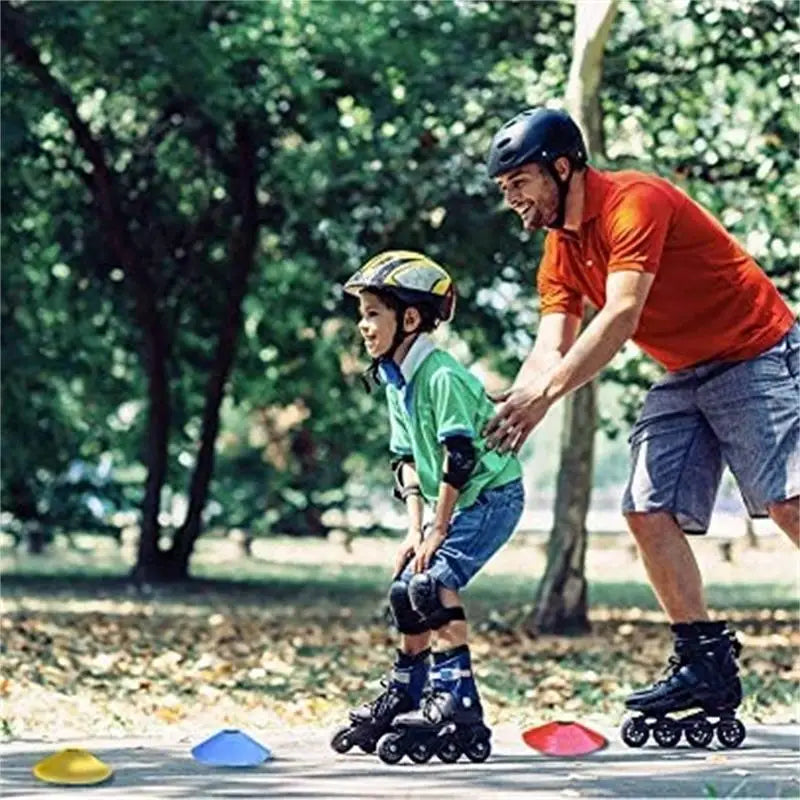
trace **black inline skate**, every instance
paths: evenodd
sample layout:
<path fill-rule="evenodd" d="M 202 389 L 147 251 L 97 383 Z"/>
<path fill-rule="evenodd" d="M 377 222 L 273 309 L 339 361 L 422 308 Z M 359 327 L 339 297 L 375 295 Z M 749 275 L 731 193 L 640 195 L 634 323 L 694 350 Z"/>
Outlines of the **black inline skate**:
<path fill-rule="evenodd" d="M 651 731 L 657 744 L 663 748 L 677 745 L 683 735 L 692 747 L 701 748 L 709 745 L 715 734 L 720 744 L 727 748 L 739 747 L 746 735 L 745 727 L 734 715 L 743 698 L 736 660 L 741 650 L 738 640 L 725 626 L 725 622 L 698 622 L 671 625 L 675 638 L 675 650 L 669 661 L 667 677 L 648 688 L 634 692 L 626 699 L 626 708 L 639 713 L 623 722 L 620 738 L 630 747 L 640 747 L 646 743 Z M 667 715 L 697 708 L 695 713 L 676 718 Z"/>
<path fill-rule="evenodd" d="M 389 764 L 397 764 L 406 754 L 414 763 L 426 763 L 434 754 L 444 763 L 455 763 L 464 753 L 470 761 L 481 762 L 487 759 L 491 751 L 490 738 L 492 733 L 483 722 L 482 710 L 472 673 L 468 646 L 464 645 L 445 652 L 434 654 L 434 665 L 431 671 L 431 685 L 424 695 L 419 710 L 396 716 L 391 731 L 382 736 L 378 744 L 378 754 L 382 761 Z"/>
<path fill-rule="evenodd" d="M 379 738 L 390 729 L 393 721 L 397 715 L 418 709 L 428 676 L 431 650 L 427 649 L 416 655 L 410 656 L 398 651 L 396 660 L 389 677 L 381 682 L 386 689 L 373 701 L 350 711 L 350 723 L 338 729 L 331 738 L 331 746 L 337 753 L 344 754 L 354 746 L 358 746 L 366 753 L 374 753 Z"/>

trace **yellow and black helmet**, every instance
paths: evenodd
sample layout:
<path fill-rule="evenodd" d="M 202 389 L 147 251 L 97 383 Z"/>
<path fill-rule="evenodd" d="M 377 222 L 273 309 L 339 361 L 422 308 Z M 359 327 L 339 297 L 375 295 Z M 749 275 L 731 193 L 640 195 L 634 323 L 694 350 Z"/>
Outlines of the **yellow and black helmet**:
<path fill-rule="evenodd" d="M 455 285 L 445 269 L 424 254 L 412 251 L 394 250 L 384 252 L 371 258 L 345 283 L 344 290 L 350 294 L 356 295 L 363 290 L 374 290 L 390 293 L 407 305 L 427 304 L 434 309 L 439 320 L 448 322 L 454 317 L 456 297 Z"/>

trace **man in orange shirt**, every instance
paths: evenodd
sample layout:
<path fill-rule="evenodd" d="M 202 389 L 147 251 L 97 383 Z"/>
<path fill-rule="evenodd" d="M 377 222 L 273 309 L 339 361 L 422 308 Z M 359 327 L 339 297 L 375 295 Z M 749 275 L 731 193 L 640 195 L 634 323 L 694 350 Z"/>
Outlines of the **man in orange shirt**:
<path fill-rule="evenodd" d="M 516 452 L 553 403 L 595 377 L 630 338 L 669 372 L 650 391 L 630 438 L 632 466 L 622 508 L 657 596 L 673 625 L 677 648 L 669 678 L 628 698 L 628 707 L 650 715 L 698 706 L 717 717 L 717 737 L 729 745 L 745 733 L 732 713 L 742 699 L 736 664 L 739 645 L 723 622 L 709 622 L 700 572 L 683 532 L 702 533 L 707 529 L 724 462 L 730 467 L 752 516 L 770 516 L 797 545 L 800 534 L 800 330 L 789 307 L 755 261 L 711 215 L 667 180 L 636 171 L 603 172 L 588 166 L 585 144 L 575 122 L 564 112 L 543 108 L 526 110 L 505 124 L 493 139 L 487 168 L 527 230 L 549 229 L 537 278 L 541 316 L 535 345 L 487 429 L 491 446 Z M 630 744 L 642 744 L 650 732 L 640 717 L 622 735 Z M 586 302 L 599 312 L 578 336 Z M 671 743 L 675 730 L 662 718 L 656 735 Z M 704 742 L 707 719 L 690 735 Z"/>

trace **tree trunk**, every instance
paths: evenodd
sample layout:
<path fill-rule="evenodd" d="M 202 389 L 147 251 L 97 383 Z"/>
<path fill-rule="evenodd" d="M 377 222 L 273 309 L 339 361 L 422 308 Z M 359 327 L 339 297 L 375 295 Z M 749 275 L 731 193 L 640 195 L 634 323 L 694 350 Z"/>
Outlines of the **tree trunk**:
<path fill-rule="evenodd" d="M 166 345 L 161 338 L 146 337 L 147 350 L 152 352 L 147 365 L 149 407 L 148 412 L 146 461 L 148 469 L 141 512 L 141 521 L 136 562 L 131 575 L 137 582 L 152 583 L 161 581 L 169 570 L 164 553 L 159 546 L 161 528 L 158 520 L 162 488 L 166 479 L 167 468 L 170 413 L 170 403 L 166 359 Z"/>
<path fill-rule="evenodd" d="M 40 555 L 44 554 L 46 547 L 50 540 L 44 527 L 41 522 L 35 521 L 26 526 L 27 534 L 27 547 L 29 555 Z"/>
<path fill-rule="evenodd" d="M 752 519 L 747 514 L 744 519 L 745 527 L 746 540 L 749 547 L 756 549 L 759 547 L 759 541 L 757 537 Z"/>
<path fill-rule="evenodd" d="M 538 589 L 533 612 L 525 623 L 530 632 L 556 633 L 581 632 L 589 629 L 585 559 L 587 540 L 585 521 L 591 497 L 594 437 L 596 428 L 595 388 L 591 382 L 564 400 L 564 423 L 553 528 L 550 535 L 546 570 Z M 596 0 L 576 3 L 573 56 L 566 94 L 567 108 L 583 131 L 589 152 L 596 155 L 603 153 L 602 116 L 597 92 L 602 78 L 603 51 L 616 10 L 616 0 Z"/>
<path fill-rule="evenodd" d="M 24 28 L 24 12 L 5 3 L 0 8 L 2 15 L 2 41 L 18 62 L 30 72 L 53 103 L 65 116 L 78 144 L 93 168 L 90 176 L 82 176 L 89 187 L 103 223 L 111 250 L 128 277 L 133 295 L 135 315 L 142 334 L 141 356 L 148 383 L 149 406 L 146 457 L 148 471 L 142 508 L 141 531 L 137 561 L 133 574 L 135 578 L 145 580 L 163 569 L 158 543 L 160 532 L 158 520 L 161 490 L 166 476 L 170 410 L 170 402 L 167 375 L 167 336 L 156 299 L 157 293 L 154 283 L 131 239 L 127 222 L 121 208 L 114 179 L 108 167 L 102 142 L 93 135 L 89 127 L 80 117 L 75 100 L 44 64 L 38 51 L 27 39 Z"/>
<path fill-rule="evenodd" d="M 595 388 L 593 383 L 589 383 L 565 399 L 564 426 L 562 433 L 561 456 L 554 513 L 554 524 L 549 538 L 546 569 L 538 588 L 534 610 L 525 627 L 532 633 L 578 633 L 586 631 L 590 628 L 587 613 L 587 584 L 585 576 L 585 557 L 587 540 L 585 522 L 590 500 L 592 480 L 594 434 L 596 425 Z"/>
<path fill-rule="evenodd" d="M 311 480 L 305 479 L 303 490 L 309 498 L 313 489 L 313 476 L 317 474 L 320 468 L 318 456 L 318 449 L 311 431 L 308 427 L 304 427 L 293 436 L 291 447 L 292 455 L 300 466 L 301 471 L 304 476 L 311 476 Z M 330 529 L 323 523 L 322 516 L 323 510 L 315 504 L 309 502 L 302 514 L 302 530 L 298 531 L 299 535 L 309 535 L 317 537 L 324 537 L 328 535 Z"/>
<path fill-rule="evenodd" d="M 602 114 L 599 99 L 599 90 L 602 78 L 604 50 L 617 9 L 617 0 L 592 0 L 592 2 L 577 2 L 575 9 L 575 30 L 573 42 L 573 54 L 565 98 L 567 109 L 583 131 L 589 152 L 596 156 L 604 153 L 604 140 L 602 124 Z"/>
<path fill-rule="evenodd" d="M 202 530 L 202 512 L 206 503 L 214 465 L 215 445 L 218 433 L 220 407 L 236 352 L 238 337 L 242 322 L 242 304 L 247 291 L 248 280 L 253 268 L 259 228 L 256 192 L 257 179 L 254 148 L 251 131 L 246 123 L 240 122 L 236 124 L 237 168 L 234 178 L 234 196 L 237 200 L 240 223 L 234 235 L 231 250 L 231 283 L 221 325 L 214 360 L 206 387 L 199 451 L 189 490 L 189 505 L 185 521 L 175 535 L 169 555 L 171 579 L 178 580 L 188 578 L 188 564 L 195 542 Z"/>

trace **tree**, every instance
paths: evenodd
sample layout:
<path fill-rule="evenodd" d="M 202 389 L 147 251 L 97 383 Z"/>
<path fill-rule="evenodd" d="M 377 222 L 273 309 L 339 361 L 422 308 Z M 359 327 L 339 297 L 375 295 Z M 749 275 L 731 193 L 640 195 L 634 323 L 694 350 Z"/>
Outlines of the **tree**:
<path fill-rule="evenodd" d="M 385 480 L 385 439 L 381 403 L 363 394 L 356 375 L 364 360 L 340 284 L 370 253 L 393 246 L 421 248 L 453 269 L 461 299 L 454 327 L 467 360 L 488 357 L 493 368 L 511 376 L 531 342 L 537 319 L 532 279 L 541 244 L 519 230 L 484 174 L 485 149 L 495 128 L 523 105 L 538 105 L 565 93 L 575 8 L 571 3 L 298 3 L 5 3 L 2 7 L 4 58 L 3 127 L 3 357 L 22 378 L 3 382 L 3 492 L 7 510 L 55 525 L 54 509 L 43 518 L 42 500 L 75 460 L 93 462 L 110 455 L 142 513 L 142 577 L 181 577 L 198 534 L 209 525 L 245 525 L 259 532 L 325 533 L 325 510 L 351 502 L 368 503 Z M 793 79 L 790 41 L 796 25 L 782 3 L 724 6 L 700 2 L 674 5 L 625 3 L 607 45 L 601 105 L 610 161 L 675 174 L 749 244 L 763 248 L 766 266 L 786 290 L 795 293 L 792 192 L 797 133 L 785 94 Z M 625 356 L 612 370 L 633 401 L 647 380 L 639 361 Z M 164 523 L 179 530 L 166 553 L 159 548 Z"/>
<path fill-rule="evenodd" d="M 11 235 L 28 228 L 47 254 L 36 267 L 46 269 L 56 257 L 67 269 L 65 281 L 100 302 L 111 296 L 116 316 L 94 364 L 120 350 L 137 353 L 124 376 L 133 401 L 147 410 L 128 427 L 143 437 L 128 455 L 145 466 L 137 578 L 149 580 L 182 578 L 203 520 L 209 494 L 235 481 L 212 481 L 225 388 L 238 412 L 261 419 L 269 431 L 288 408 L 299 410 L 283 444 L 270 441 L 264 477 L 245 456 L 227 462 L 232 470 L 247 462 L 250 482 L 265 481 L 276 524 L 318 531 L 327 490 L 341 492 L 348 455 L 366 448 L 359 470 L 366 476 L 381 437 L 362 422 L 373 410 L 340 367 L 342 350 L 352 355 L 356 339 L 348 325 L 322 327 L 348 314 L 336 287 L 368 252 L 395 242 L 427 249 L 464 274 L 459 287 L 467 298 L 503 265 L 504 279 L 524 274 L 523 261 L 497 242 L 504 223 L 491 218 L 484 243 L 466 245 L 464 233 L 490 214 L 495 198 L 481 175 L 485 132 L 522 83 L 509 68 L 520 62 L 505 29 L 511 19 L 519 42 L 539 39 L 538 29 L 560 28 L 565 9 L 543 7 L 532 17 L 490 6 L 373 5 L 370 25 L 363 25 L 363 4 L 278 6 L 255 3 L 150 6 L 30 4 L 2 6 L 6 78 L 4 117 L 14 135 L 4 138 L 4 158 L 21 157 L 15 194 L 33 183 L 59 235 L 33 217 L 29 205 L 8 220 Z M 516 328 L 510 309 L 479 307 L 464 315 L 470 342 L 499 351 L 500 337 Z M 188 511 L 167 552 L 160 550 L 162 495 L 186 481 Z M 38 474 L 21 463 L 16 471 L 36 495 Z M 99 418 L 114 416 L 116 398 L 108 397 Z M 231 372 L 242 326 L 245 333 L 236 372 Z M 544 50 L 534 63 L 544 71 Z"/>
<path fill-rule="evenodd" d="M 45 64 L 44 53 L 66 48 L 67 42 L 82 37 L 91 8 L 77 8 L 56 21 L 42 5 L 27 14 L 6 4 L 2 7 L 3 43 L 38 91 L 47 97 L 60 114 L 74 144 L 65 163 L 88 187 L 104 234 L 104 243 L 130 289 L 129 300 L 133 319 L 140 335 L 139 350 L 149 398 L 145 458 L 147 473 L 142 508 L 141 533 L 135 576 L 142 579 L 167 579 L 185 576 L 191 546 L 199 531 L 199 509 L 205 503 L 222 394 L 233 360 L 242 302 L 252 265 L 260 219 L 256 211 L 255 185 L 258 177 L 251 121 L 243 112 L 229 122 L 231 144 L 227 153 L 219 142 L 216 125 L 201 114 L 191 118 L 189 138 L 204 124 L 204 155 L 216 160 L 234 220 L 230 243 L 230 270 L 226 300 L 221 304 L 217 340 L 206 388 L 198 457 L 190 492 L 189 512 L 168 553 L 159 550 L 159 516 L 162 488 L 167 477 L 169 433 L 172 409 L 168 362 L 174 344 L 167 307 L 171 298 L 155 269 L 172 262 L 172 279 L 185 277 L 186 248 L 196 247 L 199 230 L 207 237 L 211 224 L 209 207 L 195 219 L 167 215 L 165 207 L 143 195 L 157 190 L 159 179 L 155 152 L 186 105 L 192 115 L 191 92 L 177 80 L 172 85 L 173 94 L 152 126 L 142 125 L 135 157 L 131 150 L 113 151 L 122 138 L 106 132 L 110 145 L 84 117 L 66 82 Z M 131 41 L 123 33 L 128 12 L 106 7 L 101 14 L 104 23 L 120 32 L 122 46 Z M 175 12 L 167 12 L 162 20 L 153 15 L 139 19 L 164 34 Z M 78 51 L 75 61 L 103 56 L 109 40 L 100 40 L 97 53 Z M 164 233 L 154 241 L 136 234 L 143 227 Z M 154 82 L 154 94 L 166 89 L 163 72 Z M 75 67 L 65 49 L 61 53 L 64 71 Z M 114 170 L 114 158 L 124 156 L 130 167 Z M 194 57 L 200 53 L 187 37 L 181 43 Z M 124 85 L 125 60 L 119 74 Z"/>
<path fill-rule="evenodd" d="M 798 301 L 798 279 L 792 234 L 786 213 L 791 206 L 790 193 L 796 190 L 797 120 L 781 92 L 792 83 L 788 41 L 796 38 L 797 25 L 784 2 L 719 6 L 704 2 L 688 4 L 686 8 L 627 4 L 613 34 L 609 36 L 614 4 L 582 2 L 576 6 L 576 45 L 580 44 L 582 22 L 597 35 L 582 40 L 587 46 L 575 51 L 566 102 L 586 133 L 590 151 L 613 164 L 657 171 L 685 185 L 687 190 L 721 219 L 759 260 L 788 298 Z M 564 443 L 547 567 L 528 626 L 537 630 L 583 629 L 588 625 L 583 564 L 586 544 L 585 515 L 589 499 L 593 405 L 590 386 L 584 388 L 565 411 Z M 624 385 L 627 420 L 634 420 L 646 391 L 661 372 L 657 366 L 629 346 L 602 376 Z M 604 91 L 598 93 L 605 52 Z M 732 30 L 744 32 L 742 38 L 727 35 Z M 603 139 L 614 143 L 606 154 Z"/>
<path fill-rule="evenodd" d="M 534 609 L 526 623 L 530 630 L 551 633 L 588 630 L 587 599 L 587 582 L 585 576 L 585 559 L 587 539 L 586 518 L 591 496 L 595 433 L 597 429 L 594 382 L 590 382 L 564 400 L 564 419 L 553 527 L 549 538 L 546 569 L 538 588 Z M 566 95 L 567 107 L 584 133 L 589 153 L 595 157 L 603 154 L 602 117 L 598 95 L 602 76 L 603 54 L 617 8 L 616 0 L 576 4 L 573 55 Z"/>

